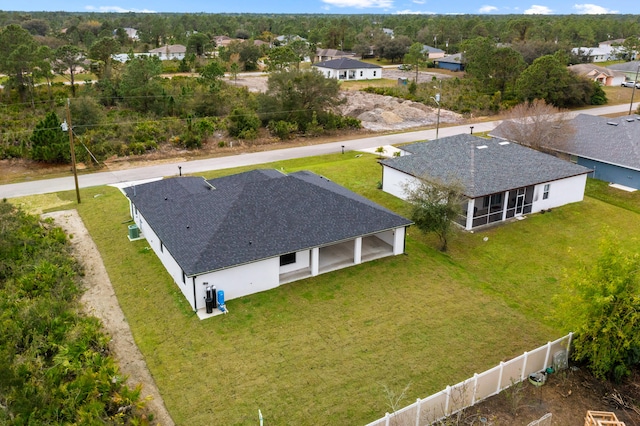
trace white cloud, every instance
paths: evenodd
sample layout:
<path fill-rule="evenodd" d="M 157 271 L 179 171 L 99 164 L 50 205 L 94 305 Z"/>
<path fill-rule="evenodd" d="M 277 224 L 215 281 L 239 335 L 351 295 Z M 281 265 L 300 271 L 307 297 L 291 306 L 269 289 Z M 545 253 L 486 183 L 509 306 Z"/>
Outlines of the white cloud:
<path fill-rule="evenodd" d="M 435 12 L 425 11 L 414 11 L 406 9 L 404 10 L 400 10 L 395 12 L 395 14 L 400 14 L 409 15 L 411 14 L 416 15 L 425 14 L 431 15 L 435 14 Z"/>
<path fill-rule="evenodd" d="M 426 3 L 426 0 L 413 0 L 413 3 L 418 4 L 420 4 L 421 5 Z"/>
<path fill-rule="evenodd" d="M 323 2 L 333 6 L 340 7 L 365 8 L 388 8 L 393 7 L 393 0 L 322 0 Z"/>
<path fill-rule="evenodd" d="M 86 6 L 85 9 L 89 11 L 103 12 L 108 13 L 126 13 L 130 12 L 141 13 L 155 13 L 157 12 L 152 10 L 146 9 L 134 9 L 132 8 L 128 9 L 117 6 L 101 6 L 97 7 L 91 6 Z"/>
<path fill-rule="evenodd" d="M 608 9 L 604 7 L 593 4 L 576 4 L 572 7 L 577 10 L 578 13 L 583 14 L 616 14 L 620 12 Z"/>
<path fill-rule="evenodd" d="M 489 5 L 484 5 L 477 11 L 480 13 L 491 13 L 497 11 L 498 9 L 497 7 Z"/>
<path fill-rule="evenodd" d="M 525 10 L 523 14 L 528 14 L 545 15 L 552 14 L 552 10 L 549 8 L 545 6 L 537 5 L 532 5 L 530 8 Z"/>

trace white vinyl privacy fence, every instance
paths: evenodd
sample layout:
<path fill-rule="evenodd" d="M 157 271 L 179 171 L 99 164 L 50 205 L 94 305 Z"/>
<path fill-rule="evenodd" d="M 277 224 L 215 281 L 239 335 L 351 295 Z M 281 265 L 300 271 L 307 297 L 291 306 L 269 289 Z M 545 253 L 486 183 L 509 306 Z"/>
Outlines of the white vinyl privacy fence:
<path fill-rule="evenodd" d="M 499 365 L 453 386 L 448 386 L 442 391 L 423 399 L 419 399 L 414 403 L 393 413 L 388 413 L 382 418 L 368 424 L 367 426 L 416 426 L 429 425 L 459 412 L 487 398 L 497 394 L 511 386 L 527 379 L 529 374 L 546 370 L 550 365 L 559 370 L 566 367 L 572 336 L 572 332 L 563 337 L 508 361 L 499 363 Z"/>

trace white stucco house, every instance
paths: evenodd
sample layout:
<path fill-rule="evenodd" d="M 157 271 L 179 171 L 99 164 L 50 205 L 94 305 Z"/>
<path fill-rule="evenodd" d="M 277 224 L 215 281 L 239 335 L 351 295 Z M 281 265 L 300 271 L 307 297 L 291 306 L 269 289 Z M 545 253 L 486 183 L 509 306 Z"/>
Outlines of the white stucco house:
<path fill-rule="evenodd" d="M 167 45 L 154 49 L 148 51 L 149 55 L 158 56 L 162 60 L 174 60 L 172 59 L 181 60 L 185 58 L 186 52 L 186 46 L 177 44 L 173 45 Z"/>
<path fill-rule="evenodd" d="M 382 78 L 382 67 L 377 65 L 359 61 L 351 58 L 342 57 L 341 58 L 325 61 L 314 64 L 312 66 L 322 73 L 325 77 L 343 80 L 363 80 L 378 79 Z"/>
<path fill-rule="evenodd" d="M 175 177 L 134 186 L 123 189 L 130 202 L 130 214 L 140 231 L 195 311 L 205 308 L 206 289 L 211 286 L 223 291 L 227 300 L 274 288 L 283 284 L 379 258 L 405 253 L 405 230 L 412 222 L 318 175 L 305 171 L 287 175 L 275 170 L 255 170 L 208 181 L 200 177 Z"/>
<path fill-rule="evenodd" d="M 587 168 L 523 146 L 500 139 L 486 139 L 467 134 L 463 134 L 426 142 L 421 142 L 400 147 L 402 156 L 381 161 L 383 169 L 383 190 L 402 199 L 407 199 L 407 189 L 419 183 L 421 179 L 433 178 L 445 183 L 455 183 L 461 185 L 466 201 L 463 206 L 461 215 L 456 222 L 468 230 L 532 213 L 544 211 L 567 204 L 583 200 L 587 174 L 592 171 Z"/>

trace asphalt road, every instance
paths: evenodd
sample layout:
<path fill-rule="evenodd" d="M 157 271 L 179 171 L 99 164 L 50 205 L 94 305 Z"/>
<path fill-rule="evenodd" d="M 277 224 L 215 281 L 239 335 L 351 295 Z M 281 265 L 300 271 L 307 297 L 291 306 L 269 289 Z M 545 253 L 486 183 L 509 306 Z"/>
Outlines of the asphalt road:
<path fill-rule="evenodd" d="M 192 174 L 212 170 L 232 168 L 242 166 L 261 164 L 275 161 L 342 152 L 343 145 L 345 152 L 410 142 L 435 139 L 436 130 L 427 130 L 401 133 L 390 135 L 368 137 L 331 143 L 236 155 L 163 164 L 123 170 L 100 172 L 78 176 L 79 186 L 82 188 L 150 179 L 178 175 L 180 166 L 183 174 Z M 0 198 L 12 198 L 21 196 L 50 193 L 75 189 L 73 175 L 67 177 L 41 180 L 4 185 L 0 185 Z M 628 112 L 629 105 L 615 105 L 578 111 L 594 115 L 601 115 L 624 112 Z M 439 138 L 470 132 L 470 124 L 460 126 L 440 127 Z M 500 121 L 473 123 L 473 132 L 484 132 L 492 130 Z M 634 104 L 633 111 L 637 108 L 639 104 Z"/>

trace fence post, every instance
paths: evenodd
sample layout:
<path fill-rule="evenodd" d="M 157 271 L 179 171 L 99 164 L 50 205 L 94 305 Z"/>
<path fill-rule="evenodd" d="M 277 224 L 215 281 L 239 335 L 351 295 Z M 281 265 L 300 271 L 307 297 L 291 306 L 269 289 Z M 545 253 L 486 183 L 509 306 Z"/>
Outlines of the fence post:
<path fill-rule="evenodd" d="M 569 338 L 567 346 L 567 354 L 571 353 L 570 352 L 570 347 L 572 342 L 573 332 L 569 332 Z"/>
<path fill-rule="evenodd" d="M 385 414 L 385 426 L 389 426 L 390 416 L 390 415 L 387 411 Z"/>
<path fill-rule="evenodd" d="M 498 382 L 496 392 L 497 393 L 495 394 L 500 393 L 501 389 L 502 378 L 503 376 L 504 362 L 502 361 L 500 361 L 500 370 Z"/>
<path fill-rule="evenodd" d="M 444 415 L 447 416 L 449 415 L 449 411 L 450 395 L 450 390 L 451 388 L 448 384 L 445 391 L 446 395 L 446 398 Z"/>
<path fill-rule="evenodd" d="M 551 342 L 548 342 L 547 345 L 547 351 L 545 359 L 545 364 L 543 367 L 543 369 L 547 368 L 550 365 L 549 356 L 550 358 Z"/>
<path fill-rule="evenodd" d="M 416 411 L 416 426 L 420 426 L 419 422 L 420 420 L 421 398 L 417 398 L 416 403 L 417 406 Z"/>
<path fill-rule="evenodd" d="M 521 372 L 521 381 L 524 381 L 526 373 L 525 373 L 527 365 L 528 357 L 528 353 L 526 350 L 523 355 L 523 364 Z"/>
<path fill-rule="evenodd" d="M 478 374 L 476 373 L 474 373 L 474 385 L 472 398 L 471 403 L 472 407 L 475 403 L 477 390 L 478 380 Z"/>

